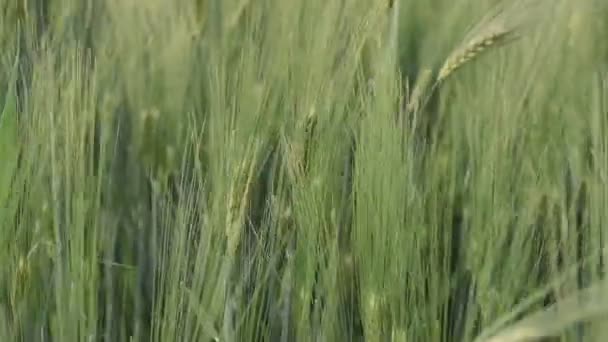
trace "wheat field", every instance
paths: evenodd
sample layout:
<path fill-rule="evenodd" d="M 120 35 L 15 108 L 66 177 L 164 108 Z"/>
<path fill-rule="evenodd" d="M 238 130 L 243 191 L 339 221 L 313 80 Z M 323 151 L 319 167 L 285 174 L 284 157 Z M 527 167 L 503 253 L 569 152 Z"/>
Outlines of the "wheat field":
<path fill-rule="evenodd" d="M 439 342 L 600 341 L 607 337 L 608 284 L 604 278 L 608 207 L 608 5 L 599 0 L 0 0 L 0 341 L 101 341 L 105 342 L 240 341 L 435 341 Z"/>

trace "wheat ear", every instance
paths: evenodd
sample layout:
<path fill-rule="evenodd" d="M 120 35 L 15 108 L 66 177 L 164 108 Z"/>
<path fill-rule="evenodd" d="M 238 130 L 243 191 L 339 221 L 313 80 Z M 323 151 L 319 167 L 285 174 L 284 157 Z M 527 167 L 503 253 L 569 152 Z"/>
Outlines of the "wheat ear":
<path fill-rule="evenodd" d="M 490 48 L 502 46 L 520 37 L 524 30 L 527 30 L 539 24 L 543 18 L 547 18 L 548 13 L 547 9 L 555 6 L 555 0 L 503 0 L 498 3 L 470 32 L 464 39 L 463 43 L 450 54 L 438 72 L 435 85 L 440 83 L 464 65 L 488 50 Z"/>
<path fill-rule="evenodd" d="M 490 48 L 504 45 L 516 37 L 514 28 L 508 28 L 500 25 L 489 28 L 469 41 L 461 48 L 459 48 L 450 54 L 440 69 L 437 78 L 437 83 L 440 83 L 464 65 L 476 58 Z"/>

